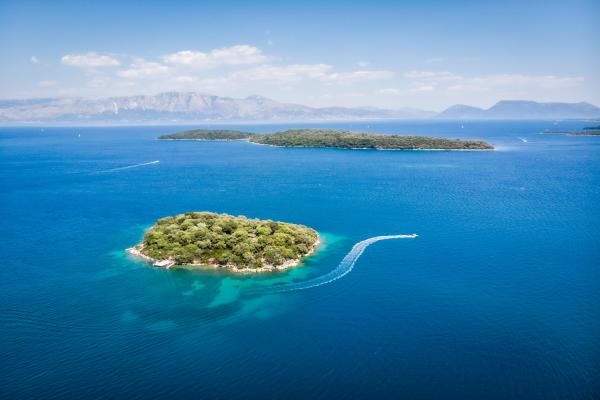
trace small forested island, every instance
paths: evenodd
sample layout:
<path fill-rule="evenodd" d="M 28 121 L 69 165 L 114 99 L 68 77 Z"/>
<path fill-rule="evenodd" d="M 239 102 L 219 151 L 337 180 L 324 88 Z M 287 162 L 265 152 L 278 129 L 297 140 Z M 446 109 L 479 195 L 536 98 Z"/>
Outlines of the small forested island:
<path fill-rule="evenodd" d="M 224 268 L 233 272 L 251 273 L 283 270 L 299 265 L 302 259 L 315 251 L 320 242 L 318 233 L 307 226 L 268 220 L 250 219 L 246 217 L 206 212 L 189 212 L 177 216 L 162 218 L 144 234 L 143 242 L 128 249 L 129 253 L 142 258 L 159 267 L 184 266 Z"/>
<path fill-rule="evenodd" d="M 214 130 L 199 129 L 188 131 L 175 133 L 162 135 L 157 139 L 164 140 L 210 140 L 214 141 L 221 140 L 243 140 L 248 139 L 251 133 L 242 132 L 234 130 Z"/>
<path fill-rule="evenodd" d="M 315 129 L 293 129 L 266 135 L 256 135 L 249 138 L 251 142 L 268 145 L 290 147 L 319 147 L 353 149 L 402 150 L 491 150 L 495 148 L 486 142 L 478 140 L 464 140 L 422 136 L 386 135 L 372 134 L 339 130 Z"/>
<path fill-rule="evenodd" d="M 478 140 L 466 140 L 421 136 L 387 135 L 371 134 L 341 130 L 319 129 L 293 129 L 269 134 L 254 134 L 243 132 L 227 130 L 196 130 L 160 136 L 159 139 L 166 140 L 246 140 L 253 143 L 282 147 L 316 147 L 354 149 L 400 150 L 494 150 L 493 146 L 484 141 Z"/>

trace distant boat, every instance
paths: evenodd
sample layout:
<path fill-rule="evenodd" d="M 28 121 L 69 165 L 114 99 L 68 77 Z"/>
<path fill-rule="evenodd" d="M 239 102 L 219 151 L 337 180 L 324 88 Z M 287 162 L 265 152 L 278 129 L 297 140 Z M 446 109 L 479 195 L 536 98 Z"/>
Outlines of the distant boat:
<path fill-rule="evenodd" d="M 527 143 L 528 141 L 528 140 L 524 138 L 519 137 L 517 138 L 523 142 L 523 143 Z"/>
<path fill-rule="evenodd" d="M 157 267 L 162 267 L 168 269 L 172 266 L 175 265 L 175 261 L 171 260 L 172 259 L 168 259 L 166 260 L 162 260 L 154 262 L 153 265 Z"/>

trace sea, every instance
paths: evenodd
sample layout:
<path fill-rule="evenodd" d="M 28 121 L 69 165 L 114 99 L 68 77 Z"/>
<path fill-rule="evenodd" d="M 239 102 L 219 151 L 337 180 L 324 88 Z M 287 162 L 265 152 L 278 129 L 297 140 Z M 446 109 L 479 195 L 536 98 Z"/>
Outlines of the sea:
<path fill-rule="evenodd" d="M 136 399 L 157 398 L 238 399 L 599 399 L 600 391 L 600 138 L 542 134 L 548 130 L 578 130 L 593 121 L 363 121 L 331 123 L 110 127 L 2 127 L 0 135 L 0 399 Z M 125 249 L 141 241 L 144 233 L 157 219 L 190 211 L 207 211 L 304 224 L 317 229 L 325 240 L 317 253 L 291 271 L 251 276 L 232 275 L 223 271 L 156 268 L 127 254 Z M 269 147 L 245 142 L 159 141 L 156 136 L 193 128 L 225 128 L 267 133 L 300 126 L 488 140 L 496 151 L 391 151 Z M 403 236 L 378 240 L 379 236 Z"/>

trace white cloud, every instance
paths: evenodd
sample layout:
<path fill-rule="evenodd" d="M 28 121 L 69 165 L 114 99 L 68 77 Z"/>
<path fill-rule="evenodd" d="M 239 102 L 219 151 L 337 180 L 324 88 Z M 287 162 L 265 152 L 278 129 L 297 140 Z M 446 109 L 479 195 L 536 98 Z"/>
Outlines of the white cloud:
<path fill-rule="evenodd" d="M 410 79 L 428 80 L 443 81 L 449 81 L 458 80 L 462 78 L 461 76 L 450 72 L 444 71 L 439 72 L 427 71 L 420 71 L 415 70 L 411 71 L 404 72 L 404 77 Z"/>
<path fill-rule="evenodd" d="M 577 87 L 583 83 L 584 77 L 565 77 L 550 75 L 497 74 L 471 77 L 467 77 L 445 71 L 438 72 L 428 71 L 406 71 L 403 76 L 413 81 L 411 91 L 431 91 L 436 87 L 441 86 L 452 91 L 484 91 L 492 89 L 511 88 L 561 89 Z"/>
<path fill-rule="evenodd" d="M 169 75 L 171 71 L 169 67 L 159 63 L 154 62 L 150 62 L 140 59 L 131 64 L 128 69 L 118 71 L 117 74 L 119 77 L 129 79 L 152 79 L 165 77 Z"/>
<path fill-rule="evenodd" d="M 350 93 L 345 93 L 344 95 L 345 97 L 356 98 L 363 98 L 367 96 L 365 93 L 357 92 L 352 92 Z"/>
<path fill-rule="evenodd" d="M 171 79 L 172 82 L 177 83 L 190 83 L 197 82 L 198 80 L 198 78 L 193 76 L 176 76 Z"/>
<path fill-rule="evenodd" d="M 436 87 L 435 84 L 426 83 L 422 82 L 413 82 L 410 87 L 408 91 L 410 93 L 429 92 L 434 91 Z"/>
<path fill-rule="evenodd" d="M 278 59 L 269 57 L 259 48 L 243 44 L 204 51 L 185 50 L 169 53 L 153 59 L 143 59 L 132 55 L 108 53 L 101 54 L 93 52 L 64 55 L 60 61 L 65 65 L 82 67 L 86 79 L 85 87 L 89 88 L 89 93 L 110 92 L 136 91 L 141 93 L 177 90 L 183 87 L 235 96 L 238 93 L 267 93 L 275 88 L 281 92 L 298 93 L 310 90 L 319 90 L 316 86 L 329 86 L 334 92 L 346 85 L 357 91 L 364 91 L 373 94 L 377 88 L 365 83 L 393 78 L 394 72 L 385 70 L 372 70 L 365 68 L 359 68 L 342 71 L 331 65 L 322 63 L 306 64 L 287 64 Z M 359 66 L 368 67 L 368 62 L 360 61 Z M 120 68 L 108 69 L 103 67 L 119 65 Z"/>
<path fill-rule="evenodd" d="M 499 75 L 490 75 L 482 77 L 473 78 L 467 81 L 472 85 L 487 87 L 512 86 L 525 86 L 536 87 L 544 89 L 558 89 L 575 87 L 580 85 L 584 82 L 584 77 L 563 77 L 552 75 L 530 75 L 508 74 L 503 74 Z"/>
<path fill-rule="evenodd" d="M 368 80 L 372 80 L 387 79 L 393 77 L 394 75 L 393 71 L 379 70 L 361 70 L 363 71 L 346 72 L 336 73 L 332 73 L 323 78 L 324 81 L 347 82 L 353 81 Z"/>
<path fill-rule="evenodd" d="M 247 45 L 237 45 L 216 49 L 206 52 L 187 50 L 177 52 L 165 55 L 162 58 L 163 62 L 175 65 L 199 68 L 214 68 L 223 65 L 242 65 L 262 63 L 268 61 L 268 57 L 263 54 L 261 50 L 255 47 Z"/>
<path fill-rule="evenodd" d="M 89 52 L 84 54 L 67 54 L 61 58 L 61 63 L 68 66 L 90 68 L 98 67 L 117 66 L 121 63 L 116 59 L 108 55 L 104 55 L 93 52 Z"/>
<path fill-rule="evenodd" d="M 75 73 L 85 82 L 72 90 L 80 95 L 105 95 L 147 93 L 158 93 L 164 91 L 191 90 L 233 97 L 244 97 L 252 92 L 286 101 L 319 105 L 353 105 L 396 106 L 407 102 L 414 106 L 433 108 L 455 103 L 487 104 L 500 98 L 532 98 L 538 100 L 552 100 L 561 95 L 580 92 L 584 85 L 584 77 L 576 76 L 513 74 L 487 74 L 465 75 L 447 70 L 438 58 L 421 59 L 424 68 L 397 72 L 376 68 L 364 59 L 358 57 L 350 64 L 331 65 L 324 63 L 287 63 L 275 54 L 271 58 L 265 54 L 265 49 L 272 51 L 265 43 L 262 49 L 247 45 L 238 45 L 203 51 L 185 50 L 157 56 L 145 60 L 131 55 L 111 53 L 93 53 L 68 54 L 61 58 L 62 64 L 83 68 Z M 40 93 L 58 92 L 63 82 L 63 76 L 56 86 L 50 81 L 34 82 Z M 29 60 L 34 64 L 40 62 L 35 55 Z M 268 43 L 272 39 L 268 35 L 263 41 Z M 56 79 L 51 76 L 43 78 Z"/>
<path fill-rule="evenodd" d="M 377 91 L 377 94 L 386 95 L 396 95 L 400 93 L 401 92 L 397 89 L 393 88 L 385 88 Z"/>
<path fill-rule="evenodd" d="M 111 78 L 107 76 L 98 74 L 100 75 L 93 75 L 86 85 L 89 87 L 94 88 L 101 88 L 106 86 L 111 82 Z"/>
<path fill-rule="evenodd" d="M 30 62 L 34 64 L 38 64 L 39 63 L 39 59 L 35 56 L 31 56 L 30 61 Z"/>
<path fill-rule="evenodd" d="M 280 81 L 291 82 L 300 80 L 305 78 L 322 80 L 330 73 L 332 66 L 324 64 L 292 64 L 283 66 L 269 65 L 263 65 L 248 69 L 237 71 L 231 74 L 231 78 L 235 80 L 261 80 Z"/>
<path fill-rule="evenodd" d="M 365 80 L 385 79 L 394 75 L 391 71 L 369 71 L 333 72 L 333 66 L 325 64 L 293 64 L 284 66 L 272 65 L 263 65 L 248 69 L 235 72 L 230 77 L 235 80 L 256 80 L 277 81 L 292 82 L 304 79 L 309 79 L 332 83 L 339 82 L 337 83 Z"/>

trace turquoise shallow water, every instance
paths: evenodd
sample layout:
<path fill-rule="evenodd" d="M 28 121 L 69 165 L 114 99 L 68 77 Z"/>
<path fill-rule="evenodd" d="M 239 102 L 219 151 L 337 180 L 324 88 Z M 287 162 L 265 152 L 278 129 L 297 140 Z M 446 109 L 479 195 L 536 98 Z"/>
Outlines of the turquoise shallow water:
<path fill-rule="evenodd" d="M 244 398 L 456 398 L 591 399 L 600 396 L 600 279 L 599 266 L 600 138 L 539 135 L 543 129 L 581 128 L 585 122 L 519 122 L 389 122 L 331 125 L 338 127 L 378 132 L 428 134 L 486 139 L 499 148 L 493 152 L 391 152 L 274 148 L 239 142 L 158 142 L 155 136 L 180 129 L 160 127 L 73 128 L 0 128 L 0 216 L 2 223 L 0 286 L 0 398 L 145 398 L 149 397 Z M 286 273 L 257 277 L 234 277 L 218 272 L 155 269 L 124 254 L 157 218 L 192 210 L 206 210 L 307 224 L 325 234 L 326 246 L 303 267 Z M 313 280 L 335 269 L 355 243 L 374 236 L 419 233 L 416 239 L 388 240 L 370 244 L 348 275 L 328 284 L 294 292 L 272 293 L 263 289 Z M 241 128 L 260 131 L 292 126 L 254 125 Z"/>

